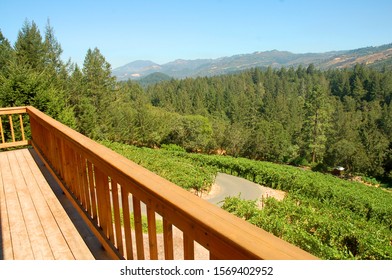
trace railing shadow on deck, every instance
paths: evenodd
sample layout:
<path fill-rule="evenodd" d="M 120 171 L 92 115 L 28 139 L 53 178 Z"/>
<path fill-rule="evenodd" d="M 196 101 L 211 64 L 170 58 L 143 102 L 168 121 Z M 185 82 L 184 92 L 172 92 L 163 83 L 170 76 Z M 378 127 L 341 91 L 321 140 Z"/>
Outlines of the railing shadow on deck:
<path fill-rule="evenodd" d="M 45 164 L 65 194 L 111 257 L 115 259 L 145 259 L 147 255 L 152 259 L 176 259 L 173 241 L 173 231 L 179 229 L 183 234 L 182 250 L 184 259 L 195 259 L 195 242 L 208 249 L 210 259 L 316 259 L 314 256 L 262 230 L 207 202 L 112 151 L 51 118 L 33 107 L 28 106 L 15 109 L 17 114 L 25 113 L 29 115 L 31 134 L 31 140 L 23 139 L 24 143 L 30 143 L 39 157 Z M 146 205 L 148 232 L 148 241 L 146 247 L 143 235 L 141 205 Z M 163 225 L 163 241 L 158 240 L 156 230 L 156 213 L 162 217 Z M 0 109 L 0 115 L 12 114 L 12 108 Z M 159 255 L 158 248 L 161 244 L 164 248 L 163 256 Z M 131 216 L 135 222 L 131 226 Z M 21 124 L 23 119 L 19 117 Z M 4 145 L 4 140 L 0 145 Z"/>

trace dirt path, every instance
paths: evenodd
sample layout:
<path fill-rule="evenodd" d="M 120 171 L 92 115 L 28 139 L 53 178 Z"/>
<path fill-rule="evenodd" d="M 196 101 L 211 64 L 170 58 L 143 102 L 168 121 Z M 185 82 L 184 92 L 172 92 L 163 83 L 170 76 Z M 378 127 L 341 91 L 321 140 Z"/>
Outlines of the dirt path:
<path fill-rule="evenodd" d="M 218 173 L 216 180 L 211 189 L 208 193 L 204 193 L 200 196 L 209 202 L 220 206 L 225 198 L 229 196 L 233 197 L 235 196 L 239 196 L 243 199 L 250 200 L 260 200 L 263 198 L 272 197 L 278 200 L 282 200 L 286 194 L 284 191 L 277 190 L 257 184 L 245 179 L 230 175 L 222 173 Z"/>

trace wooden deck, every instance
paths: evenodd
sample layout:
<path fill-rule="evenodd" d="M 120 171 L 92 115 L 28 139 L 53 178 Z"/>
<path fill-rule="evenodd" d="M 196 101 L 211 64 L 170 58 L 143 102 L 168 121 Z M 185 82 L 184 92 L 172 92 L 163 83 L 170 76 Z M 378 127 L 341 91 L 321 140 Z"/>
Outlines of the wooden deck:
<path fill-rule="evenodd" d="M 42 260 L 77 260 L 108 259 L 107 255 L 93 235 L 78 215 L 67 202 L 65 196 L 37 155 L 33 149 L 22 149 L 12 151 L 0 152 L 0 259 L 9 260 L 20 260 L 24 259 L 31 260 L 37 259 Z"/>

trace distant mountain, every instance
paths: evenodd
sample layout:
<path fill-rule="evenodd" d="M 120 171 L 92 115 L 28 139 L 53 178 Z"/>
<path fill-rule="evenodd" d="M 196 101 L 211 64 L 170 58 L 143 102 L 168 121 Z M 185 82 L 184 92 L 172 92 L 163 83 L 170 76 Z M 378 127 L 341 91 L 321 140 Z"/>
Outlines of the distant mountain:
<path fill-rule="evenodd" d="M 160 65 L 148 60 L 137 60 L 120 67 L 117 68 L 112 71 L 112 73 L 114 76 L 118 77 L 119 80 L 136 79 L 143 77 L 154 72 L 158 72 L 160 71 L 162 67 Z"/>
<path fill-rule="evenodd" d="M 138 83 L 144 87 L 150 85 L 158 83 L 164 81 L 170 80 L 173 78 L 161 72 L 155 72 L 153 73 L 148 75 L 138 80 Z"/>
<path fill-rule="evenodd" d="M 148 60 L 138 60 L 117 68 L 113 70 L 113 74 L 118 80 L 135 79 L 139 79 L 153 73 L 160 72 L 171 77 L 178 78 L 202 76 L 209 76 L 229 73 L 243 70 L 255 67 L 266 67 L 270 66 L 274 68 L 287 67 L 297 67 L 300 65 L 306 66 L 312 63 L 319 69 L 342 68 L 351 67 L 358 63 L 363 64 L 367 64 L 379 68 L 385 66 L 392 67 L 392 44 L 382 45 L 383 46 L 360 48 L 360 49 L 341 51 L 334 51 L 322 53 L 313 53 L 297 54 L 286 51 L 280 51 L 276 50 L 260 52 L 255 52 L 251 54 L 244 54 L 214 59 L 204 59 L 188 60 L 180 59 L 164 64 L 160 65 Z"/>

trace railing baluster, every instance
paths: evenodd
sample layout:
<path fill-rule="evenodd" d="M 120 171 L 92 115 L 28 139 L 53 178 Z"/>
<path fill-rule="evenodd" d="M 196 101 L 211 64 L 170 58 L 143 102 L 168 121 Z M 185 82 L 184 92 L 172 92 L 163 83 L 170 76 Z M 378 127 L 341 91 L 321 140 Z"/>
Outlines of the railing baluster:
<path fill-rule="evenodd" d="M 98 223 L 97 210 L 96 190 L 94 176 L 94 167 L 92 163 L 88 161 L 87 164 L 88 171 L 89 189 L 90 196 L 91 202 L 91 209 L 90 216 L 92 219 L 96 219 Z"/>
<path fill-rule="evenodd" d="M 70 158 L 70 150 L 67 144 L 63 143 L 62 155 L 64 167 L 64 175 L 63 179 L 66 184 L 69 188 L 71 192 L 74 192 L 73 189 L 74 186 L 71 183 L 71 172 L 70 167 L 71 163 Z M 52 163 L 54 159 L 52 159 Z"/>
<path fill-rule="evenodd" d="M 144 244 L 143 235 L 142 222 L 141 211 L 140 200 L 138 199 L 134 196 L 132 196 L 133 202 L 134 217 L 135 231 L 137 255 L 138 260 L 143 260 L 145 259 L 144 250 Z"/>
<path fill-rule="evenodd" d="M 77 154 L 77 160 L 76 164 L 78 177 L 78 181 L 80 194 L 80 202 L 83 209 L 85 212 L 87 209 L 87 199 L 85 189 L 86 189 L 85 185 L 84 174 L 85 165 L 83 164 L 85 160 L 84 159 L 81 154 Z"/>
<path fill-rule="evenodd" d="M 25 136 L 23 123 L 23 119 L 21 114 L 19 114 L 20 125 L 22 136 L 22 140 L 25 141 Z"/>
<path fill-rule="evenodd" d="M 105 207 L 105 211 L 107 222 L 107 227 L 108 225 L 107 232 L 107 236 L 113 243 L 114 245 L 114 237 L 113 222 L 112 209 L 113 209 L 110 196 L 111 196 L 111 189 L 108 176 L 106 174 L 105 177 L 105 181 L 104 179 L 105 186 L 104 191 Z"/>
<path fill-rule="evenodd" d="M 9 121 L 11 132 L 12 138 L 12 142 L 15 142 L 15 136 L 13 124 L 12 115 L 9 115 Z"/>
<path fill-rule="evenodd" d="M 129 194 L 123 186 L 121 186 L 121 196 L 123 217 L 124 231 L 125 239 L 126 255 L 128 260 L 133 260 L 133 252 L 132 237 L 130 221 L 129 197 Z"/>
<path fill-rule="evenodd" d="M 79 177 L 79 165 L 78 167 L 79 158 L 80 156 L 74 151 L 72 156 L 73 160 L 73 183 L 75 186 L 75 192 L 78 202 L 81 207 L 83 207 L 83 198 L 81 193 L 81 189 Z"/>
<path fill-rule="evenodd" d="M 2 143 L 5 143 L 4 132 L 2 123 L 2 119 L 0 115 L 0 129 L 1 135 Z"/>
<path fill-rule="evenodd" d="M 109 193 L 109 185 L 108 176 L 103 173 L 100 169 L 96 168 L 95 170 L 97 194 L 98 208 L 98 215 L 100 220 L 100 224 L 106 237 L 110 240 L 113 240 L 114 235 L 113 234 L 113 229 L 111 209 Z"/>
<path fill-rule="evenodd" d="M 194 260 L 194 241 L 193 239 L 189 237 L 189 235 L 184 232 L 183 235 L 184 256 L 184 259 L 187 260 Z"/>
<path fill-rule="evenodd" d="M 72 163 L 70 167 L 71 167 L 72 180 L 72 184 L 74 187 L 74 189 L 75 195 L 78 201 L 79 205 L 82 205 L 82 198 L 80 185 L 79 178 L 79 174 L 78 165 L 79 157 L 77 153 L 74 149 L 71 149 L 72 153 L 71 154 L 71 163 Z"/>
<path fill-rule="evenodd" d="M 95 169 L 96 175 L 96 179 L 98 210 L 98 214 L 100 221 L 101 226 L 103 230 L 105 237 L 109 239 L 109 240 L 113 239 L 113 226 L 111 221 L 112 217 L 111 216 L 111 212 L 110 199 L 108 198 L 109 194 L 109 183 L 107 175 L 98 169 Z"/>
<path fill-rule="evenodd" d="M 153 208 L 152 207 L 147 205 L 147 214 L 148 230 L 149 246 L 150 256 L 150 260 L 157 260 L 158 258 L 157 238 L 156 227 L 156 219 L 155 214 L 156 214 Z"/>
<path fill-rule="evenodd" d="M 54 144 L 53 142 L 54 147 L 53 151 L 54 151 L 57 158 L 55 160 L 56 169 L 58 172 L 58 174 L 62 174 L 63 170 L 62 163 L 62 146 L 63 142 L 61 138 L 54 135 L 53 136 Z"/>
<path fill-rule="evenodd" d="M 98 168 L 94 167 L 95 177 L 96 189 L 97 203 L 98 213 L 99 225 L 102 229 L 106 236 L 107 233 L 107 222 L 105 212 L 105 205 L 104 190 L 105 186 L 104 181 L 104 175 Z"/>
<path fill-rule="evenodd" d="M 163 218 L 163 232 L 164 244 L 165 260 L 172 260 L 174 259 L 173 246 L 173 228 L 172 224 L 167 221 L 167 219 Z"/>
<path fill-rule="evenodd" d="M 120 252 L 120 254 L 124 256 L 124 252 L 122 236 L 121 218 L 119 200 L 119 193 L 118 184 L 116 180 L 112 178 L 111 182 L 112 186 L 112 192 L 113 210 L 114 222 L 116 241 L 116 245 Z"/>
<path fill-rule="evenodd" d="M 87 161 L 82 155 L 80 164 L 82 180 L 83 184 L 83 188 L 85 201 L 85 211 L 90 214 L 91 212 L 91 204 L 89 192 L 88 175 L 87 165 Z"/>

